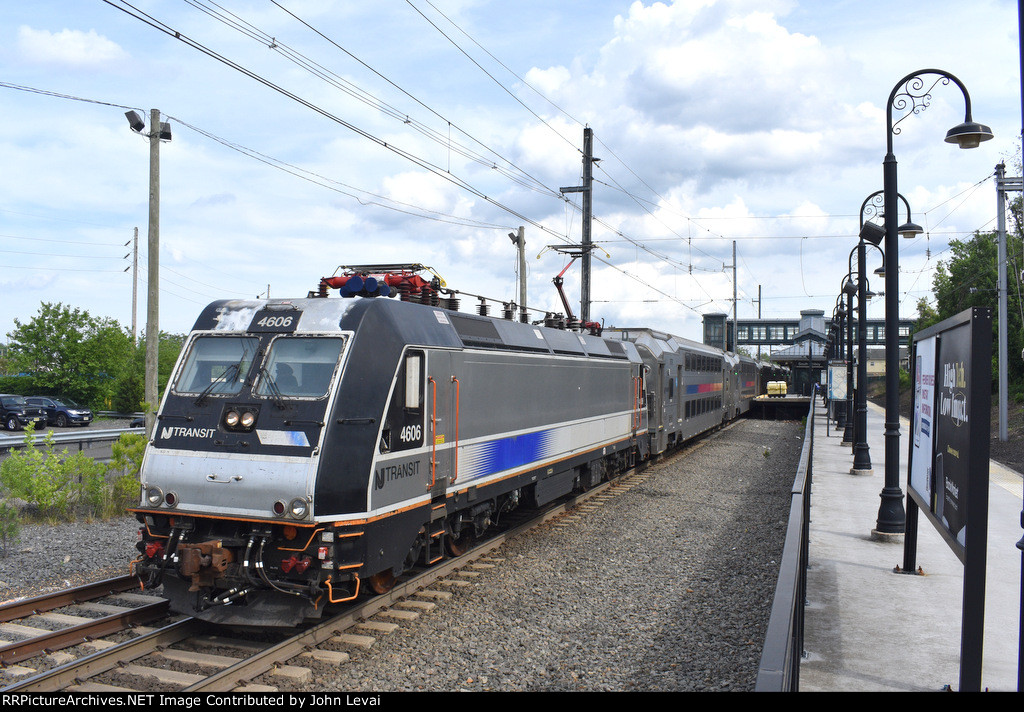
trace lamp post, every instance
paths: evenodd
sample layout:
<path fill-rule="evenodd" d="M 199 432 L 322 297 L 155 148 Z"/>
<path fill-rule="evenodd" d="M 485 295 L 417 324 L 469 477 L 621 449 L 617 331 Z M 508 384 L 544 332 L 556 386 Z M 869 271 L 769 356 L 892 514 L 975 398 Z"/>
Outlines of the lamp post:
<path fill-rule="evenodd" d="M 836 349 L 834 357 L 841 361 L 844 357 L 845 335 L 844 331 L 847 317 L 847 310 L 842 301 L 842 294 L 837 299 L 836 313 L 838 317 Z M 837 402 L 835 409 L 836 411 L 836 422 L 837 430 L 842 429 L 845 433 L 846 423 L 846 417 L 845 396 L 841 402 Z"/>
<path fill-rule="evenodd" d="M 885 254 L 879 246 L 885 236 L 885 229 L 869 220 L 870 218 L 882 215 L 883 191 L 877 191 L 865 198 L 860 210 L 859 244 L 855 247 L 858 257 L 858 349 L 855 429 L 853 450 L 854 458 L 851 475 L 869 475 L 873 472 L 866 432 L 867 412 L 867 322 L 866 308 L 869 297 L 867 293 L 866 249 L 869 245 L 879 250 L 883 260 L 883 265 L 874 272 L 884 280 L 886 276 Z M 911 238 L 924 232 L 922 228 L 911 220 L 910 206 L 901 193 L 897 195 L 906 208 L 906 222 L 898 228 L 897 232 L 907 238 Z"/>
<path fill-rule="evenodd" d="M 846 296 L 846 310 L 847 314 L 846 335 L 846 378 L 847 382 L 846 397 L 846 423 L 842 443 L 846 445 L 852 445 L 855 439 L 853 373 L 853 296 L 857 291 L 857 285 L 852 282 L 852 270 L 849 270 L 844 282 L 842 291 Z M 858 307 L 863 314 L 863 302 Z"/>
<path fill-rule="evenodd" d="M 893 151 L 893 136 L 900 133 L 898 124 L 913 113 L 918 113 L 930 105 L 931 91 L 937 84 L 956 83 L 965 98 L 965 121 L 947 132 L 945 141 L 958 144 L 962 148 L 973 148 L 994 136 L 989 128 L 973 121 L 969 94 L 961 81 L 949 72 L 937 69 L 923 69 L 908 75 L 899 81 L 890 93 L 886 108 L 887 132 L 887 152 L 883 162 L 883 182 L 886 270 L 885 289 L 886 293 L 885 316 L 886 391 L 885 426 L 885 482 L 880 495 L 881 500 L 875 529 L 871 532 L 876 538 L 885 539 L 904 534 L 905 516 L 899 473 L 899 298 L 898 261 L 897 164 Z M 893 108 L 908 111 L 894 125 Z M 936 75 L 935 81 L 926 88 L 926 75 Z"/>

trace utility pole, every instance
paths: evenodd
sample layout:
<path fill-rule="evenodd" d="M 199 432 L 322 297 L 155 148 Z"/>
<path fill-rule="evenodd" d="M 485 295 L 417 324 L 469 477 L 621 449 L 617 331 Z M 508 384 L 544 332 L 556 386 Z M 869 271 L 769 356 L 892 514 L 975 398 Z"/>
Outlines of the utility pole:
<path fill-rule="evenodd" d="M 149 138 L 149 205 L 147 309 L 145 383 L 146 419 L 146 437 L 150 438 L 153 432 L 159 396 L 158 387 L 159 305 L 159 205 L 160 191 L 159 146 L 161 140 L 171 140 L 170 124 L 160 121 L 159 109 L 150 109 L 149 134 L 142 134 L 146 124 L 137 111 L 129 110 L 125 115 L 132 130 Z"/>
<path fill-rule="evenodd" d="M 131 267 L 124 270 L 132 269 L 132 322 L 131 331 L 133 347 L 135 344 L 135 339 L 137 331 L 137 309 L 138 275 L 138 230 L 137 226 L 134 230 L 133 240 L 130 242 L 133 246 L 132 255 L 133 258 Z M 126 246 L 130 243 L 125 243 Z"/>
<path fill-rule="evenodd" d="M 759 322 L 761 319 L 762 289 L 762 285 L 758 285 L 758 297 L 757 301 L 758 309 L 757 315 Z M 758 362 L 761 358 L 761 345 L 762 344 L 758 343 L 757 352 Z"/>
<path fill-rule="evenodd" d="M 155 418 L 158 407 L 158 358 L 159 336 L 159 203 L 160 191 L 159 178 L 160 174 L 159 165 L 160 112 L 156 109 L 151 109 L 149 141 L 150 145 L 148 255 L 146 350 L 145 400 L 149 407 L 146 413 L 146 431 L 147 439 L 151 437 L 155 426 Z"/>
<path fill-rule="evenodd" d="M 1007 241 L 1005 217 L 1006 213 L 1005 194 L 1009 191 L 1021 191 L 1024 184 L 1023 178 L 1005 178 L 1005 164 L 1001 163 L 996 166 L 998 252 L 998 358 L 999 422 L 999 440 L 1004 442 L 1008 441 L 1008 349 L 1007 322 L 1008 316 L 1007 293 L 1008 284 L 1007 277 Z"/>
<path fill-rule="evenodd" d="M 733 321 L 734 325 L 733 336 L 733 352 L 736 352 L 736 342 L 738 333 L 737 310 L 737 306 L 738 302 L 737 297 L 737 266 L 736 251 L 737 243 L 733 240 L 732 247 L 733 291 Z"/>
<path fill-rule="evenodd" d="M 732 242 L 732 265 L 724 265 L 725 269 L 731 267 L 733 274 L 733 318 L 734 330 L 732 342 L 732 349 L 729 348 L 728 325 L 726 320 L 725 336 L 726 350 L 736 351 L 736 337 L 738 332 L 737 315 L 737 276 L 736 241 Z"/>
<path fill-rule="evenodd" d="M 583 213 L 581 254 L 582 262 L 581 289 L 581 321 L 585 323 L 590 321 L 591 283 L 592 215 L 592 171 L 593 163 L 597 160 L 593 156 L 593 131 L 588 126 L 584 130 L 583 170 L 583 186 L 565 187 L 560 188 L 561 193 L 579 192 L 583 194 L 582 201 L 582 209 Z"/>
<path fill-rule="evenodd" d="M 526 323 L 528 319 L 526 306 L 527 302 L 527 278 L 526 274 L 525 239 L 525 230 L 524 226 L 520 226 L 517 233 L 509 233 L 509 237 L 518 250 L 518 276 L 520 319 L 521 323 Z"/>

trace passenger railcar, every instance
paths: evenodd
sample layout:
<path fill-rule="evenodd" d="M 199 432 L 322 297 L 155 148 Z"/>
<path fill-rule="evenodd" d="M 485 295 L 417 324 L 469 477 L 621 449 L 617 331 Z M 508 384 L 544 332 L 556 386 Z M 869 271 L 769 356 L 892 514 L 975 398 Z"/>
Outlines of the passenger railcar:
<path fill-rule="evenodd" d="M 730 403 L 735 388 L 727 369 L 734 356 L 703 344 L 647 328 L 607 329 L 608 334 L 635 344 L 646 368 L 648 436 L 641 446 L 645 448 L 643 456 L 658 455 L 699 434 L 716 427 L 736 413 L 735 403 Z"/>

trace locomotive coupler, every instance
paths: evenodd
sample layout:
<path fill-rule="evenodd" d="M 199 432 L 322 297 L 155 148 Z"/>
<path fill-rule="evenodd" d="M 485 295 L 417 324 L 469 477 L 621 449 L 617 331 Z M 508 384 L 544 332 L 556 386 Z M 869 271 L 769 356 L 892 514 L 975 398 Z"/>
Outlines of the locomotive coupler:
<path fill-rule="evenodd" d="M 235 559 L 233 551 L 224 547 L 219 539 L 205 542 L 193 544 L 182 544 L 178 545 L 179 561 L 178 570 L 182 576 L 191 578 L 192 584 L 189 591 L 199 591 L 202 586 L 213 586 L 215 579 L 223 575 L 227 568 Z"/>

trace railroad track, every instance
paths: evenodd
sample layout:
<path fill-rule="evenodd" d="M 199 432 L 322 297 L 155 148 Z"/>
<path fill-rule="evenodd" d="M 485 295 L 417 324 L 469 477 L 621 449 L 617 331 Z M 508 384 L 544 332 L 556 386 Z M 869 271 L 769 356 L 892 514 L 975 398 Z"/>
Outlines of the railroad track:
<path fill-rule="evenodd" d="M 345 647 L 370 647 L 377 636 L 384 635 L 448 599 L 452 594 L 444 588 L 462 584 L 501 562 L 493 554 L 504 543 L 530 529 L 551 522 L 556 526 L 567 526 L 610 497 L 627 490 L 647 478 L 644 472 L 635 470 L 519 523 L 514 523 L 461 556 L 403 576 L 389 592 L 359 601 L 321 622 L 277 637 L 261 630 L 257 636 L 234 630 L 218 630 L 212 636 L 209 623 L 185 617 L 152 630 L 138 627 L 168 618 L 166 601 L 146 596 L 155 602 L 141 610 L 118 612 L 126 616 L 119 628 L 87 629 L 88 621 L 75 621 L 67 614 L 53 614 L 54 609 L 84 605 L 106 595 L 120 595 L 139 584 L 133 576 L 109 580 L 0 607 L 0 638 L 5 626 L 28 626 L 9 622 L 29 616 L 50 616 L 49 622 L 73 621 L 71 628 L 0 646 L 0 661 L 5 667 L 85 642 L 95 650 L 72 660 L 57 660 L 55 666 L 1 688 L 3 692 L 54 691 L 109 692 L 268 692 L 291 689 L 311 680 L 312 674 L 303 664 L 307 659 L 342 665 L 348 658 Z M 112 643 L 98 638 L 131 629 L 138 635 Z M 115 617 L 114 611 L 95 622 Z"/>

